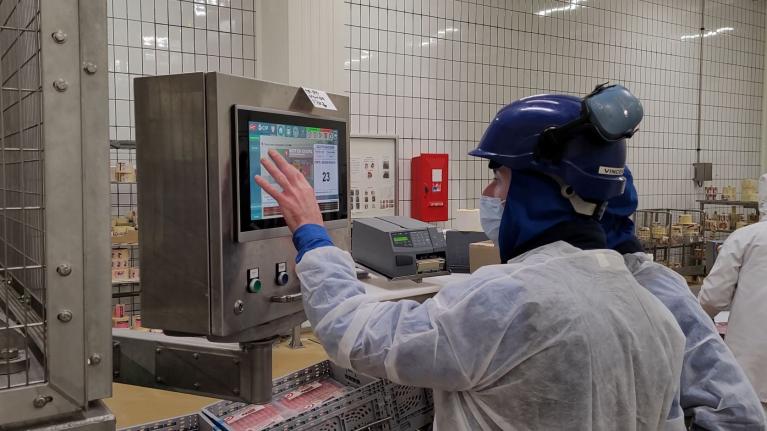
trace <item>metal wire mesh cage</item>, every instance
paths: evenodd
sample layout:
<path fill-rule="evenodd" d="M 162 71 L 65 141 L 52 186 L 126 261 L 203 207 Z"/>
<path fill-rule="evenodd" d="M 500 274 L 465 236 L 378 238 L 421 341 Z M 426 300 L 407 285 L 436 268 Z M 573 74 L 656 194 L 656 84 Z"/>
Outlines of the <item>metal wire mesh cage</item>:
<path fill-rule="evenodd" d="M 2 1 L 0 5 L 0 96 L 0 204 L 0 280 L 0 364 L 0 389 L 45 381 L 45 318 L 46 286 L 44 272 L 45 259 L 44 234 L 45 219 L 43 197 L 42 94 L 40 60 L 39 1 Z"/>
<path fill-rule="evenodd" d="M 111 351 L 109 324 L 109 292 L 104 289 L 109 280 L 108 133 L 106 54 L 106 2 L 80 2 L 76 0 L 0 0 L 0 429 L 30 429 L 99 412 L 92 402 L 110 395 Z M 94 422 L 107 424 L 114 419 L 104 415 Z"/>

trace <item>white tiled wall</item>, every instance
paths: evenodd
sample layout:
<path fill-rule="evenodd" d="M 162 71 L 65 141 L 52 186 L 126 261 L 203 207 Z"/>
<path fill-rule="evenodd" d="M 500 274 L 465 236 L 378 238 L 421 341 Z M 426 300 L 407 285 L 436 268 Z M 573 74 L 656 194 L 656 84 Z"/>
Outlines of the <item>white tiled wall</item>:
<path fill-rule="evenodd" d="M 249 77 L 256 77 L 256 22 L 255 0 L 108 0 L 109 101 L 110 119 L 110 139 L 126 140 L 134 139 L 133 96 L 133 78 L 145 75 L 158 75 L 199 71 L 219 71 Z"/>
<path fill-rule="evenodd" d="M 608 80 L 623 83 L 642 99 L 646 113 L 640 132 L 630 142 L 629 164 L 633 167 L 644 207 L 693 207 L 697 189 L 691 180 L 691 163 L 697 160 L 699 93 L 702 84 L 700 160 L 714 163 L 715 185 L 736 184 L 740 178 L 757 177 L 759 169 L 764 63 L 765 2 L 748 0 L 680 0 L 672 2 L 637 0 L 345 0 L 348 89 L 352 102 L 352 132 L 359 134 L 394 134 L 400 136 L 401 213 L 410 214 L 409 158 L 422 152 L 447 152 L 451 158 L 450 208 L 473 207 L 489 174 L 484 163 L 465 155 L 480 138 L 491 116 L 503 105 L 519 97 L 545 92 L 558 92 L 585 95 L 594 85 Z M 133 139 L 132 80 L 135 76 L 213 70 L 251 77 L 257 76 L 257 0 L 109 0 L 110 138 Z M 319 2 L 334 6 L 338 0 L 303 0 L 290 9 L 309 25 Z M 701 18 L 707 35 L 700 38 Z M 333 48 L 318 46 L 319 51 L 331 53 Z M 329 37 L 327 43 L 342 43 Z M 329 18 L 327 25 L 339 25 Z"/>
<path fill-rule="evenodd" d="M 257 7 L 259 11 L 257 24 L 258 30 L 258 56 L 265 61 L 259 61 L 258 75 L 261 79 L 280 82 L 295 86 L 302 86 L 324 90 L 328 92 L 343 94 L 348 92 L 349 78 L 343 64 L 347 54 L 345 41 L 348 31 L 346 25 L 348 8 L 344 0 L 259 0 Z"/>
<path fill-rule="evenodd" d="M 708 31 L 719 31 L 720 35 L 704 37 L 702 119 L 702 160 L 714 162 L 714 184 L 739 186 L 739 180 L 745 177 L 756 178 L 761 174 L 760 159 L 761 134 L 765 41 L 765 2 L 750 1 L 707 0 L 705 10 L 705 26 Z"/>
<path fill-rule="evenodd" d="M 350 69 L 350 95 L 352 99 L 352 132 L 362 134 L 397 134 L 400 139 L 401 213 L 410 214 L 409 158 L 422 152 L 444 152 L 450 154 L 450 214 L 457 208 L 475 206 L 480 192 L 489 175 L 486 164 L 465 155 L 476 144 L 493 114 L 503 105 L 520 97 L 546 92 L 585 94 L 601 81 L 621 82 L 642 99 L 646 114 L 639 133 L 630 142 L 629 162 L 635 173 L 643 207 L 693 208 L 696 193 L 691 164 L 696 161 L 701 39 L 704 43 L 701 160 L 715 162 L 715 185 L 758 174 L 765 21 L 765 2 L 748 0 L 706 0 L 705 23 L 707 30 L 726 29 L 700 39 L 701 1 L 585 0 L 558 1 L 526 0 L 347 0 L 349 13 L 346 69 Z"/>

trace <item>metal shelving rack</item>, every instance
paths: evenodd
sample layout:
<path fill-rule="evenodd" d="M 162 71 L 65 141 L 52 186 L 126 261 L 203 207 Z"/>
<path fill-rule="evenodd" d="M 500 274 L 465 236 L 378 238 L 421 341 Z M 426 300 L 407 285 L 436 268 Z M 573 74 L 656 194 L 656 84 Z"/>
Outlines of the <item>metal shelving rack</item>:
<path fill-rule="evenodd" d="M 704 223 L 704 211 L 671 209 L 649 209 L 647 210 L 638 210 L 634 216 L 637 230 L 644 227 L 651 228 L 651 239 L 643 239 L 638 235 L 646 252 L 653 255 L 654 260 L 667 266 L 684 276 L 705 276 L 705 241 L 706 233 Z M 699 234 L 693 237 L 687 236 L 683 232 L 681 236 L 673 234 L 674 220 L 682 214 L 690 214 L 699 226 Z M 664 238 L 656 238 L 652 231 L 652 225 L 663 226 Z"/>
<path fill-rule="evenodd" d="M 112 306 L 122 303 L 125 307 L 126 316 L 130 317 L 141 314 L 140 297 L 140 278 L 135 279 L 113 280 L 111 285 L 112 299 Z M 136 182 L 130 182 L 110 181 L 111 209 L 112 216 L 127 216 L 130 211 L 137 207 L 137 187 Z M 131 165 L 136 166 L 135 141 L 119 140 L 110 140 L 110 165 L 115 165 L 119 162 L 125 162 Z M 139 267 L 139 251 L 138 242 L 124 243 L 112 244 L 112 249 L 128 249 L 131 254 L 129 261 L 131 267 Z"/>
<path fill-rule="evenodd" d="M 754 212 L 758 221 L 759 213 L 759 206 L 757 201 L 741 201 L 719 200 L 697 200 L 701 212 L 705 213 L 707 207 L 715 206 L 728 207 L 738 207 L 754 211 Z M 722 230 L 710 231 L 714 233 L 730 234 L 734 231 L 730 229 L 728 230 Z"/>
<path fill-rule="evenodd" d="M 718 245 L 728 237 L 735 230 L 730 227 L 729 229 L 707 229 L 707 243 L 705 249 L 705 264 L 707 273 L 713 267 L 718 253 Z M 710 211 L 711 207 L 726 207 L 730 209 L 733 207 L 739 207 L 748 210 L 753 210 L 755 216 L 758 221 L 759 217 L 759 207 L 758 202 L 754 201 L 728 200 L 720 200 L 705 199 L 701 200 L 697 200 L 701 212 L 707 217 L 709 214 L 706 210 Z M 727 214 L 727 211 L 723 211 L 722 214 Z"/>

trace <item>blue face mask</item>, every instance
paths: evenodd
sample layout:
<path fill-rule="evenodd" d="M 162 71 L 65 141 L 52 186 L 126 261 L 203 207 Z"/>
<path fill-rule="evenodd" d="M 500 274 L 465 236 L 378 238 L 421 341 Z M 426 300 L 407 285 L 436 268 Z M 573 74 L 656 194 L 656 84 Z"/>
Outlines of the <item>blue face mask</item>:
<path fill-rule="evenodd" d="M 497 247 L 498 243 L 500 226 L 506 201 L 496 197 L 482 196 L 480 198 L 480 222 L 484 232 L 490 240 L 492 240 Z"/>

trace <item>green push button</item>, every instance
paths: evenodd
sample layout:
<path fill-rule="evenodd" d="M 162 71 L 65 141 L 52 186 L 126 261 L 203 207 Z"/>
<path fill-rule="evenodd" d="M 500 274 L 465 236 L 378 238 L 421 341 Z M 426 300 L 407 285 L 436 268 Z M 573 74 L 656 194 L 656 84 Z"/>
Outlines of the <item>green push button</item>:
<path fill-rule="evenodd" d="M 248 282 L 247 291 L 250 293 L 257 293 L 261 290 L 262 284 L 260 279 L 254 278 L 256 279 L 252 279 Z"/>

